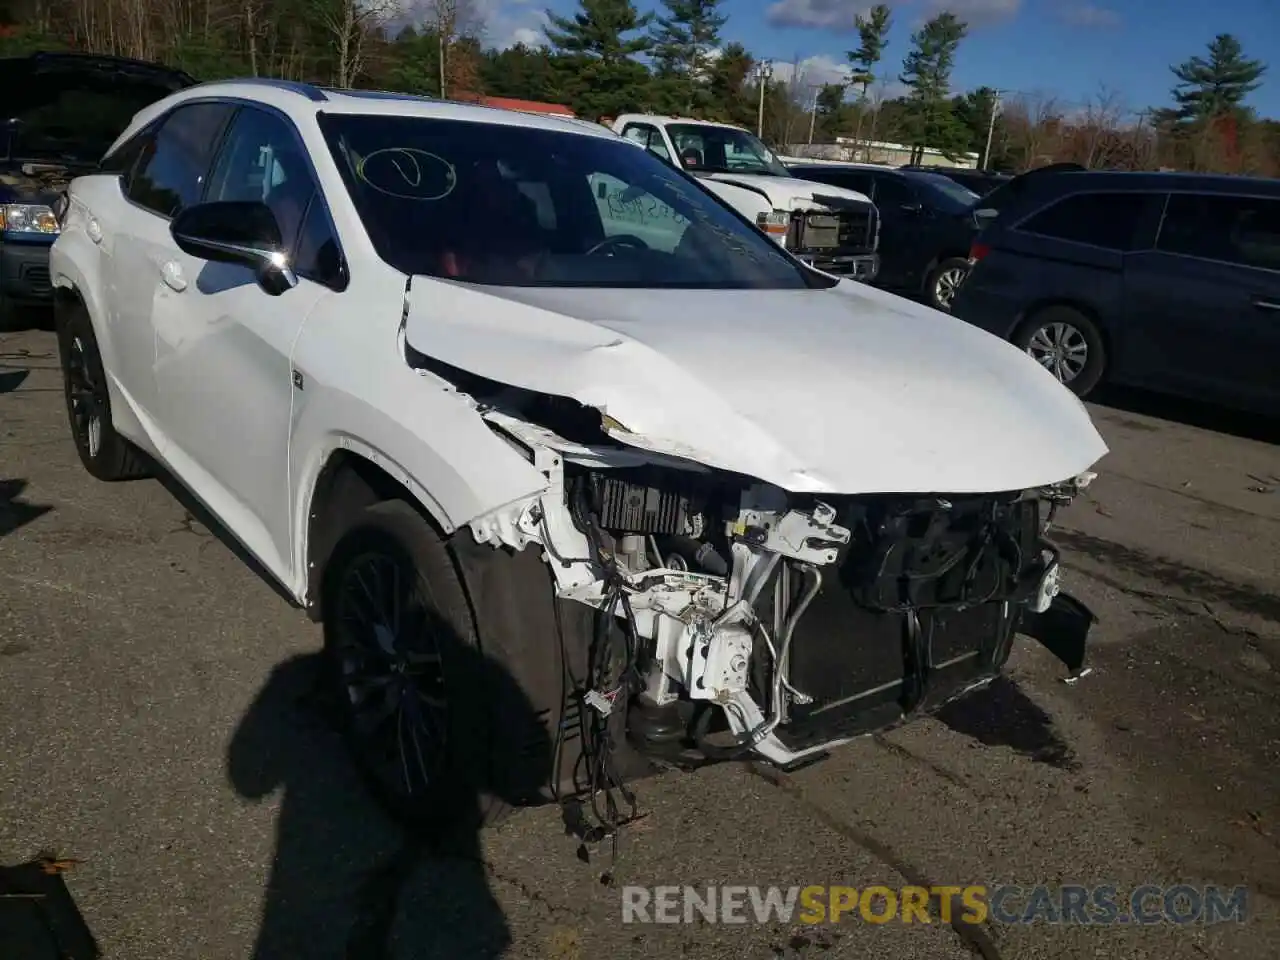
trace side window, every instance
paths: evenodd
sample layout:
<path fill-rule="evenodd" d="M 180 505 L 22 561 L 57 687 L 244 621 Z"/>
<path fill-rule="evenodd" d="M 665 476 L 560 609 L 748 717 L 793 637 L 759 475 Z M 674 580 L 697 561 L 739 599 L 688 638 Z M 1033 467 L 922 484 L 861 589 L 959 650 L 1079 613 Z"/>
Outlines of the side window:
<path fill-rule="evenodd" d="M 649 248 L 669 253 L 675 251 L 690 222 L 661 200 L 606 173 L 593 173 L 587 178 L 596 201 L 605 237 L 628 235 L 642 240 Z"/>
<path fill-rule="evenodd" d="M 873 197 L 873 179 L 869 174 L 858 172 L 842 172 L 829 175 L 829 182 L 836 186 L 862 193 L 869 197 Z"/>
<path fill-rule="evenodd" d="M 639 124 L 627 124 L 621 135 L 625 138 L 641 145 L 647 147 L 649 138 L 648 128 Z"/>
<path fill-rule="evenodd" d="M 1088 244 L 1116 251 L 1126 252 L 1134 249 L 1139 222 L 1146 207 L 1149 195 L 1140 193 L 1096 192 L 1071 195 L 1034 214 L 1018 226 L 1019 231 L 1052 238 Z"/>
<path fill-rule="evenodd" d="M 145 139 L 127 194 L 133 202 L 163 217 L 171 218 L 184 208 L 200 202 L 210 162 L 223 128 L 234 108 L 216 103 L 197 103 L 178 108 L 165 119 L 153 138 Z"/>
<path fill-rule="evenodd" d="M 910 187 L 895 176 L 876 176 L 874 201 L 879 209 L 894 208 L 915 204 L 918 200 Z"/>
<path fill-rule="evenodd" d="M 312 198 L 302 222 L 293 251 L 293 268 L 298 275 L 331 286 L 340 281 L 344 272 L 340 249 L 324 205 L 318 191 Z"/>
<path fill-rule="evenodd" d="M 290 125 L 280 117 L 262 110 L 246 107 L 240 111 L 233 122 L 212 174 L 206 199 L 222 201 L 261 201 L 271 208 L 279 224 L 284 245 L 291 248 L 295 247 L 304 214 L 316 188 L 304 154 Z"/>
<path fill-rule="evenodd" d="M 667 163 L 672 163 L 671 157 L 661 133 L 655 128 L 646 124 L 629 124 L 624 128 L 623 136 L 638 143 Z"/>
<path fill-rule="evenodd" d="M 708 145 L 700 134 L 687 131 L 677 135 L 673 135 L 673 143 L 679 155 L 681 165 L 688 169 L 697 169 L 705 166 L 707 149 Z"/>
<path fill-rule="evenodd" d="M 1221 195 L 1174 194 L 1169 197 L 1156 248 L 1171 253 L 1272 270 L 1280 270 L 1280 200 Z"/>

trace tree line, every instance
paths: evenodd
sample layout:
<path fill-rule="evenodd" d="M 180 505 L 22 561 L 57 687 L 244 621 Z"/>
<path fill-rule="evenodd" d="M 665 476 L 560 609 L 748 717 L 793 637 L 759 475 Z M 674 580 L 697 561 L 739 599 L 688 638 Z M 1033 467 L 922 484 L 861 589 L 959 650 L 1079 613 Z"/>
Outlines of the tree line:
<path fill-rule="evenodd" d="M 254 75 L 456 98 L 485 94 L 561 103 L 590 120 L 631 112 L 673 113 L 756 127 L 774 147 L 841 141 L 847 158 L 867 156 L 874 140 L 933 148 L 952 158 L 978 153 L 991 168 L 1015 171 L 1066 160 L 1097 168 L 1178 169 L 1280 175 L 1280 122 L 1257 116 L 1244 102 L 1266 77 L 1267 65 L 1246 55 L 1238 39 L 1225 33 L 1212 39 L 1204 52 L 1170 68 L 1175 78 L 1169 105 L 1135 111 L 1104 87 L 1084 105 L 1069 105 L 1042 93 L 954 92 L 950 74 L 969 27 L 954 13 L 943 11 L 915 30 L 900 69 L 881 73 L 893 13 L 885 3 L 873 7 L 856 21 L 858 45 L 846 55 L 847 71 L 839 82 L 811 83 L 797 66 L 762 63 L 739 43 L 722 43 L 722 0 L 662 0 L 661 13 L 639 13 L 632 0 L 581 0 L 572 16 L 547 15 L 547 46 L 516 45 L 500 50 L 486 43 L 486 24 L 476 0 L 427 0 L 412 5 L 413 23 L 400 0 L 0 0 L 0 56 L 47 48 L 92 51 L 168 63 L 203 79 Z M 897 80 L 902 96 L 883 96 L 887 76 Z"/>

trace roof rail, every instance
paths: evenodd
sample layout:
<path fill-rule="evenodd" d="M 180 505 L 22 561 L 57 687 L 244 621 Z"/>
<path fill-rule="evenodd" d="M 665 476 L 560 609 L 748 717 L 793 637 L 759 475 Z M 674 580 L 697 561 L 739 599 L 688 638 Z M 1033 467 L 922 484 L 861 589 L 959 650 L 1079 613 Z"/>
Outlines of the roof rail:
<path fill-rule="evenodd" d="M 327 102 L 328 98 L 321 89 L 309 83 L 268 77 L 233 77 L 218 81 L 208 81 L 212 83 L 225 83 L 248 84 L 265 86 L 302 95 L 314 102 Z"/>

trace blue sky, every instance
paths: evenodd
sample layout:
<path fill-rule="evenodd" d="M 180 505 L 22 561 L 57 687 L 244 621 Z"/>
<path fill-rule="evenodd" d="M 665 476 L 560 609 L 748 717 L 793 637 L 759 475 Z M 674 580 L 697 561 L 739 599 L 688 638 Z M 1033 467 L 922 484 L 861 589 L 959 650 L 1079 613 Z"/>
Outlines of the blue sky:
<path fill-rule="evenodd" d="M 1199 0 L 888 0 L 894 11 L 894 23 L 881 71 L 887 75 L 888 95 L 893 95 L 911 32 L 927 17 L 945 7 L 970 23 L 970 32 L 959 51 L 952 82 L 959 91 L 987 84 L 1014 93 L 1056 97 L 1067 107 L 1082 107 L 1105 86 L 1131 109 L 1166 105 L 1174 80 L 1168 66 L 1202 52 L 1215 33 L 1233 33 L 1241 39 L 1247 55 L 1272 63 L 1272 74 L 1250 101 L 1261 113 L 1280 118 L 1280 0 L 1219 0 L 1211 5 Z M 756 56 L 782 62 L 801 61 L 807 82 L 830 81 L 845 62 L 845 52 L 858 46 L 853 18 L 872 4 L 866 0 L 725 0 L 725 41 L 741 41 Z M 578 7 L 573 0 L 474 0 L 486 16 L 488 43 L 504 46 L 516 39 L 536 40 L 546 8 L 562 14 Z M 658 0 L 636 0 L 641 10 L 657 8 Z"/>

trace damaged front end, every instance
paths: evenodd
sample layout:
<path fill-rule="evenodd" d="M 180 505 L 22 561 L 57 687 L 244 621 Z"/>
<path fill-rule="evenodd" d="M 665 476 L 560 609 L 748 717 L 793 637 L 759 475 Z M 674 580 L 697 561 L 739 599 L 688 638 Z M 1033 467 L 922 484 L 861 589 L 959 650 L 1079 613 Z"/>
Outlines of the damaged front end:
<path fill-rule="evenodd" d="M 1052 488 L 982 494 L 798 495 L 751 478 L 646 449 L 643 437 L 622 443 L 626 428 L 588 406 L 468 375 L 418 355 L 414 364 L 440 374 L 548 480 L 541 495 L 473 520 L 470 531 L 479 542 L 512 549 L 541 546 L 559 597 L 597 610 L 597 630 L 574 641 L 588 647 L 589 672 L 577 681 L 580 706 L 625 733 L 631 745 L 650 757 L 687 765 L 753 755 L 786 769 L 811 761 L 840 743 L 938 706 L 999 673 L 1022 621 L 1048 612 L 1058 593 L 1058 552 L 1046 535 L 1054 512 L 1093 477 L 1088 474 Z"/>

